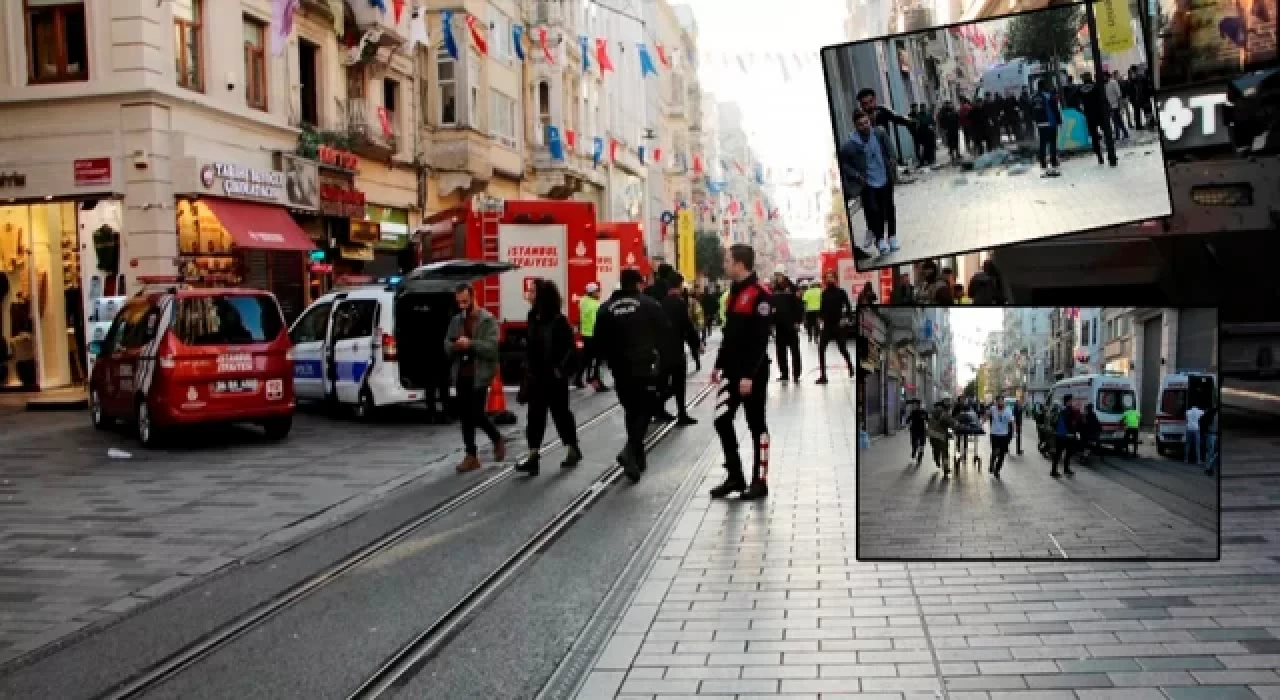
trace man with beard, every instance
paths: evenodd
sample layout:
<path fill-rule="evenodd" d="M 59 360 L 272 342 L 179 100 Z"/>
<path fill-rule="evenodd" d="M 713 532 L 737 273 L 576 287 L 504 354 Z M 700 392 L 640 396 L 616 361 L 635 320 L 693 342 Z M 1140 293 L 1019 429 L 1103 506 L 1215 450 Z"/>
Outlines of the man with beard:
<path fill-rule="evenodd" d="M 841 147 L 838 155 L 841 175 L 847 197 L 860 197 L 869 233 L 867 244 L 875 245 L 882 256 L 900 250 L 896 235 L 896 211 L 893 199 L 896 170 L 896 155 L 885 128 L 873 125 L 871 115 L 865 112 L 859 112 L 854 115 L 855 132 Z"/>
<path fill-rule="evenodd" d="M 901 146 L 894 125 L 901 126 L 907 128 L 909 133 L 915 134 L 917 123 L 913 120 L 898 114 L 887 107 L 878 105 L 876 92 L 869 88 L 864 88 L 857 93 L 857 100 L 862 111 L 870 117 L 874 126 L 884 129 L 886 133 L 893 133 L 898 152 L 901 152 Z"/>
<path fill-rule="evenodd" d="M 1091 73 L 1083 73 L 1079 92 L 1081 103 L 1094 152 L 1100 165 L 1109 161 L 1111 167 L 1116 167 L 1118 163 L 1111 132 L 1110 119 L 1110 107 L 1102 86 L 1094 82 Z M 1103 152 L 1104 140 L 1107 154 L 1107 161 L 1104 161 Z"/>
<path fill-rule="evenodd" d="M 787 276 L 785 266 L 780 264 L 775 267 L 772 289 L 773 318 L 777 361 L 780 369 L 780 382 L 786 382 L 790 376 L 795 382 L 799 383 L 802 370 L 800 351 L 799 328 L 803 318 L 801 303 L 795 286 Z"/>

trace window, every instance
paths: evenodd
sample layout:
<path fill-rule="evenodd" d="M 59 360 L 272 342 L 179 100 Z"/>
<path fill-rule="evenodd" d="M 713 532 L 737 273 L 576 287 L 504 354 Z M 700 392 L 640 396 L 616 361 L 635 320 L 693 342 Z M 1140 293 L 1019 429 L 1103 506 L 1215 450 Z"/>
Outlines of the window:
<path fill-rule="evenodd" d="M 300 118 L 302 123 L 314 127 L 319 125 L 319 47 L 308 41 L 300 39 L 298 43 L 300 95 Z"/>
<path fill-rule="evenodd" d="M 217 295 L 190 298 L 181 300 L 175 322 L 175 335 L 183 344 L 199 346 L 273 342 L 284 329 L 284 321 L 279 307 L 272 297 L 263 295 Z"/>
<path fill-rule="evenodd" d="M 489 24 L 490 28 L 490 40 L 489 45 L 491 58 L 505 62 L 509 62 L 513 56 L 513 42 L 511 22 L 505 15 L 490 6 Z"/>
<path fill-rule="evenodd" d="M 469 87 L 468 118 L 468 127 L 479 130 L 482 126 L 480 107 L 480 74 L 479 60 L 477 54 L 473 52 L 468 55 L 466 82 Z"/>
<path fill-rule="evenodd" d="M 324 303 L 316 306 L 307 311 L 295 324 L 290 333 L 291 341 L 294 345 L 312 342 L 319 342 L 325 339 L 330 314 L 332 307 L 332 303 Z"/>
<path fill-rule="evenodd" d="M 1103 389 L 1098 392 L 1095 410 L 1100 413 L 1113 414 L 1120 414 L 1136 405 L 1135 393 L 1131 390 Z"/>
<path fill-rule="evenodd" d="M 178 86 L 197 91 L 203 91 L 202 32 L 203 0 L 176 0 L 173 5 L 174 19 L 176 81 Z"/>
<path fill-rule="evenodd" d="M 439 125 L 452 127 L 458 125 L 457 105 L 457 82 L 456 69 L 457 63 L 442 46 L 437 55 L 437 82 L 439 93 Z"/>
<path fill-rule="evenodd" d="M 243 25 L 244 41 L 245 79 L 246 101 L 249 107 L 265 111 L 268 109 L 267 94 L 266 44 L 266 25 L 255 19 L 245 16 Z"/>
<path fill-rule="evenodd" d="M 1095 321 L 1092 326 L 1092 340 L 1091 345 L 1097 345 L 1098 341 L 1098 323 L 1099 322 Z"/>
<path fill-rule="evenodd" d="M 540 145 L 545 142 L 548 127 L 551 125 L 551 100 L 550 87 L 548 82 L 544 80 L 538 83 L 538 111 L 539 119 L 538 136 Z"/>
<path fill-rule="evenodd" d="M 399 82 L 393 79 L 383 79 L 383 106 L 387 114 L 387 119 L 393 136 L 398 130 L 399 123 L 398 118 L 398 107 L 400 92 L 400 86 Z"/>
<path fill-rule="evenodd" d="M 516 127 L 517 122 L 516 101 L 512 98 L 495 89 L 491 89 L 490 112 L 490 119 L 489 123 L 491 135 L 505 146 L 512 149 L 517 148 Z"/>
<path fill-rule="evenodd" d="M 1184 419 L 1187 406 L 1187 398 L 1188 392 L 1184 390 L 1167 389 L 1161 394 L 1158 414 L 1171 416 L 1177 419 Z"/>
<path fill-rule="evenodd" d="M 337 342 L 343 340 L 369 337 L 373 335 L 375 320 L 377 316 L 378 305 L 377 301 L 370 299 L 344 301 L 338 306 L 333 318 L 333 341 Z"/>
<path fill-rule="evenodd" d="M 47 83 L 88 80 L 88 45 L 84 2 L 61 0 L 25 0 L 29 79 L 30 83 Z"/>

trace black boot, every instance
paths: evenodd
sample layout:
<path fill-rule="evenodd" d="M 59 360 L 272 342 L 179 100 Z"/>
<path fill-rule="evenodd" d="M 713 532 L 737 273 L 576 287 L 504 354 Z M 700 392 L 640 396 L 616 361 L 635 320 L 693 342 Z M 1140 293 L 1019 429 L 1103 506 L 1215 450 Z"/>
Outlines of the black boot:
<path fill-rule="evenodd" d="M 569 468 L 576 467 L 581 461 L 583 456 L 578 446 L 576 445 L 569 445 L 565 459 L 561 463 L 561 468 Z"/>
<path fill-rule="evenodd" d="M 642 469 L 640 463 L 632 456 L 629 448 L 625 448 L 617 455 L 617 461 L 621 465 L 626 476 L 634 483 L 638 482 L 640 478 Z"/>
<path fill-rule="evenodd" d="M 824 374 L 817 379 L 815 383 L 821 385 L 828 384 L 828 379 Z"/>
<path fill-rule="evenodd" d="M 540 472 L 540 455 L 537 453 L 532 453 L 529 458 L 515 467 L 516 471 L 532 476 L 537 476 Z"/>
<path fill-rule="evenodd" d="M 748 488 L 743 477 L 740 472 L 730 471 L 730 474 L 722 484 L 710 490 L 710 496 L 714 499 L 722 499 L 735 492 L 739 493 L 743 492 Z"/>
<path fill-rule="evenodd" d="M 677 426 L 690 426 L 695 425 L 699 422 L 690 416 L 685 412 L 678 417 L 677 422 Z"/>
<path fill-rule="evenodd" d="M 768 494 L 768 489 L 765 481 L 757 479 L 751 483 L 750 487 L 739 495 L 739 500 L 748 501 L 764 499 Z"/>

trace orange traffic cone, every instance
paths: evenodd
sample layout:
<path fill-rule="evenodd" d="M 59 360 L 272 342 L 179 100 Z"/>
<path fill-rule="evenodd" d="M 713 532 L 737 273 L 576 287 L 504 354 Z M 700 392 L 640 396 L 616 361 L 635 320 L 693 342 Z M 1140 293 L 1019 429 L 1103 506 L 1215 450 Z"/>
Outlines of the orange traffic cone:
<path fill-rule="evenodd" d="M 499 372 L 494 378 L 492 382 L 486 404 L 486 412 L 491 418 L 495 425 L 514 425 L 517 421 L 516 416 L 506 408 L 504 388 Z"/>

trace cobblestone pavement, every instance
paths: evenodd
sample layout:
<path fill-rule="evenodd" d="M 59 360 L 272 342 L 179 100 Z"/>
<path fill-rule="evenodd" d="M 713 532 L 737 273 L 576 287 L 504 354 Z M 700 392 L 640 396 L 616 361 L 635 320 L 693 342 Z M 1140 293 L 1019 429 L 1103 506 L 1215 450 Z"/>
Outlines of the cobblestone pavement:
<path fill-rule="evenodd" d="M 917 174 L 915 183 L 900 185 L 895 192 L 898 237 L 901 250 L 860 264 L 871 269 L 978 249 L 985 249 L 1043 237 L 1169 215 L 1171 211 L 1166 172 L 1158 143 L 1138 143 L 1117 145 L 1118 167 L 1099 166 L 1091 153 L 1062 160 L 1061 177 L 1041 178 L 1038 164 L 1023 174 L 1008 175 L 998 168 L 987 175 L 947 168 Z M 864 214 L 859 210 L 850 218 L 854 240 L 861 246 L 868 236 Z"/>
<path fill-rule="evenodd" d="M 1224 437 L 1223 560 L 1211 563 L 860 563 L 854 560 L 855 485 L 852 465 L 830 450 L 854 445 L 853 416 L 807 392 L 773 399 L 775 456 L 769 500 L 761 504 L 715 503 L 694 498 L 578 695 L 578 700 L 684 698 L 823 700 L 869 698 L 877 700 L 1215 700 L 1280 699 L 1280 517 L 1279 433 L 1275 418 L 1249 425 L 1233 422 Z M 826 391 L 852 403 L 851 386 L 834 380 Z"/>
<path fill-rule="evenodd" d="M 929 447 L 919 467 L 911 459 L 907 431 L 876 440 L 858 455 L 859 514 L 859 557 L 866 559 L 916 560 L 1016 558 L 1043 559 L 1074 559 L 1134 557 L 1214 559 L 1217 555 L 1216 477 L 1204 476 L 1199 468 L 1170 460 L 1109 455 L 1091 460 L 1089 466 L 1074 465 L 1074 476 L 1052 479 L 1050 463 L 1035 450 L 1034 438 L 1024 434 L 1024 454 L 1009 454 L 999 480 L 988 473 L 990 442 L 985 435 L 970 443 L 970 461 L 948 475 L 934 465 Z M 1152 498 L 1151 489 L 1168 493 L 1161 481 L 1143 480 L 1144 472 L 1174 472 L 1194 482 L 1190 487 L 1212 495 L 1205 504 L 1191 503 L 1188 508 L 1206 510 L 1198 520 L 1190 519 Z M 1109 473 L 1119 469 L 1138 477 L 1120 484 Z M 982 467 L 974 466 L 972 454 L 976 448 Z"/>
<path fill-rule="evenodd" d="M 165 450 L 144 450 L 122 432 L 93 431 L 85 413 L 24 413 L 9 415 L 0 442 L 0 663 L 12 660 L 98 622 L 111 620 L 251 555 L 259 555 L 354 516 L 398 488 L 415 481 L 453 479 L 462 444 L 457 426 L 426 425 L 410 412 L 369 424 L 300 411 L 289 439 L 281 445 L 266 443 L 247 430 L 231 429 L 193 435 L 187 443 Z M 574 399 L 579 421 L 589 419 L 616 401 L 611 394 L 578 393 Z M 513 455 L 523 444 L 523 420 L 508 431 Z M 108 459 L 112 446 L 129 452 L 129 459 Z M 507 397 L 511 408 L 522 418 L 524 411 Z M 481 457 L 486 459 L 487 445 L 481 440 Z"/>

